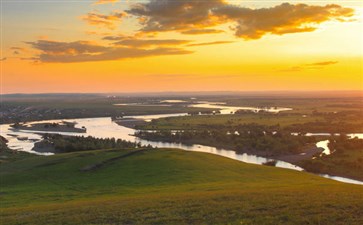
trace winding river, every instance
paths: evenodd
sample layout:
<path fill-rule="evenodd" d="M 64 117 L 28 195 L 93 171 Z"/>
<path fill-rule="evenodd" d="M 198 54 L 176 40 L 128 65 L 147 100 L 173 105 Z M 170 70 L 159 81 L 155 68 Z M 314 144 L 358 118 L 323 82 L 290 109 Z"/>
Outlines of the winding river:
<path fill-rule="evenodd" d="M 165 148 L 176 148 L 188 151 L 193 151 L 214 154 L 240 161 L 260 165 L 273 159 L 246 154 L 238 154 L 232 150 L 215 148 L 215 147 L 200 145 L 187 145 L 179 143 L 149 141 L 132 136 L 136 130 L 119 125 L 113 122 L 110 117 L 105 117 L 101 118 L 90 118 L 59 120 L 46 120 L 28 123 L 41 123 L 52 122 L 56 123 L 64 121 L 75 122 L 77 123 L 76 127 L 86 127 L 87 129 L 86 133 L 58 132 L 48 132 L 12 129 L 9 124 L 0 125 L 1 135 L 7 139 L 9 148 L 16 150 L 28 152 L 41 155 L 52 155 L 52 153 L 41 153 L 33 151 L 34 143 L 42 138 L 41 133 L 54 133 L 77 136 L 91 136 L 99 138 L 118 138 L 133 142 L 139 142 L 143 145 L 150 145 L 154 147 Z M 165 117 L 182 116 L 186 116 L 185 112 L 180 114 L 168 114 L 156 115 L 134 116 L 133 118 L 142 119 L 146 121 Z M 346 178 L 322 174 L 321 176 L 343 182 L 363 185 L 363 182 Z M 277 160 L 276 167 L 302 171 L 302 168 L 287 162 Z M 225 107 L 224 113 L 230 113 L 231 110 L 238 110 L 234 108 Z M 258 108 L 248 107 L 237 107 L 249 110 L 255 110 Z M 278 112 L 278 108 L 272 108 L 274 112 Z M 211 104 L 204 103 L 200 103 L 209 106 Z M 287 108 L 283 108 L 283 110 L 291 110 Z"/>

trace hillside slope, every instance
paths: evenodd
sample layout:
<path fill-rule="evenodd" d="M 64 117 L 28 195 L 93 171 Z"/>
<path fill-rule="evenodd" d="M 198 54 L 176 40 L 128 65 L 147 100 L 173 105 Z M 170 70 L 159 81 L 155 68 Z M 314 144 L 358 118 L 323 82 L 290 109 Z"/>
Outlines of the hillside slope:
<path fill-rule="evenodd" d="M 1 186 L 0 196 L 1 208 L 0 216 L 2 224 L 179 224 L 363 224 L 363 186 L 344 184 L 306 173 L 265 166 L 252 165 L 209 154 L 199 153 L 168 149 L 110 150 L 63 154 L 45 157 L 33 157 L 0 164 Z"/>

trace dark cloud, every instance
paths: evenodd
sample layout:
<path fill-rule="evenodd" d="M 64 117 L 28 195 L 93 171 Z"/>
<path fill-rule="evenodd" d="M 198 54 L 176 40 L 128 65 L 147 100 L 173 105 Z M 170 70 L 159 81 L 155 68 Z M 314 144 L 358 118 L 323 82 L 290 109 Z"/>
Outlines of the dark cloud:
<path fill-rule="evenodd" d="M 237 26 L 234 28 L 236 36 L 246 39 L 258 39 L 267 34 L 275 34 L 280 35 L 289 33 L 306 32 L 310 32 L 317 29 L 316 25 L 329 20 L 335 20 L 344 21 L 345 18 L 353 16 L 353 9 L 348 8 L 344 8 L 338 5 L 315 6 L 311 6 L 304 4 L 293 5 L 288 3 L 269 8 L 255 9 L 243 8 L 235 6 L 225 6 L 214 10 L 215 15 L 224 17 L 229 20 L 237 21 Z"/>
<path fill-rule="evenodd" d="M 205 34 L 210 34 L 223 33 L 226 31 L 215 29 L 193 29 L 189 30 L 181 31 L 182 34 L 194 35 Z"/>
<path fill-rule="evenodd" d="M 133 4 L 130 10 L 127 10 L 128 13 L 139 17 L 139 20 L 143 26 L 142 31 L 152 32 L 167 31 L 173 30 L 174 31 L 197 29 L 214 26 L 220 23 L 219 18 L 215 17 L 210 13 L 212 9 L 225 5 L 224 1 L 220 0 L 192 0 L 151 0 L 149 3 L 143 3 Z"/>
<path fill-rule="evenodd" d="M 130 38 L 132 38 L 131 36 L 127 36 L 123 35 L 114 36 L 110 35 L 111 36 L 107 36 L 103 37 L 103 40 L 116 41 L 122 40 Z"/>
<path fill-rule="evenodd" d="M 109 48 L 102 46 L 93 44 L 93 43 L 85 41 L 65 42 L 61 42 L 45 40 L 39 40 L 35 42 L 25 42 L 30 45 L 35 49 L 45 52 L 49 55 L 58 55 L 63 54 L 72 55 L 86 54 L 97 53 L 101 53 L 107 50 Z"/>
<path fill-rule="evenodd" d="M 85 15 L 80 18 L 88 23 L 88 24 L 93 25 L 105 27 L 111 29 L 115 29 L 117 24 L 117 23 L 121 22 L 122 19 L 128 15 L 124 12 L 121 12 L 115 11 L 108 15 L 107 15 L 96 12 L 92 12 Z"/>
<path fill-rule="evenodd" d="M 212 42 L 198 43 L 192 44 L 187 45 L 189 46 L 200 46 L 213 45 L 224 44 L 235 43 L 232 41 L 216 41 Z"/>
<path fill-rule="evenodd" d="M 12 47 L 9 49 L 14 50 L 24 51 L 25 49 L 26 48 L 18 47 Z"/>
<path fill-rule="evenodd" d="M 106 36 L 102 39 L 104 40 L 113 41 L 117 41 L 113 43 L 113 44 L 121 46 L 136 47 L 141 47 L 162 46 L 171 46 L 187 44 L 191 42 L 190 40 L 169 39 L 141 39 L 135 36 L 117 35 L 119 36 Z"/>
<path fill-rule="evenodd" d="M 192 41 L 187 40 L 167 39 L 125 39 L 114 43 L 116 45 L 126 46 L 135 47 L 141 47 L 160 46 L 170 46 L 186 44 Z"/>
<path fill-rule="evenodd" d="M 112 47 L 102 46 L 83 41 L 71 42 L 62 42 L 38 40 L 37 42 L 26 42 L 34 48 L 40 51 L 40 53 L 37 57 L 33 57 L 32 60 L 36 61 L 45 62 L 71 63 L 74 62 L 84 62 L 99 61 L 114 60 L 130 58 L 137 58 L 155 56 L 168 55 L 172 55 L 189 54 L 193 52 L 178 48 L 161 48 L 147 49 L 123 47 Z"/>
<path fill-rule="evenodd" d="M 352 8 L 344 8 L 338 5 L 332 4 L 324 6 L 313 6 L 305 4 L 294 4 L 285 3 L 269 8 L 253 9 L 230 4 L 221 0 L 209 0 L 211 1 L 197 0 L 193 1 L 187 0 L 152 0 L 147 3 L 140 3 L 132 5 L 131 9 L 126 11 L 130 14 L 138 17 L 142 27 L 141 31 L 146 32 L 178 31 L 182 33 L 195 32 L 218 25 L 229 23 L 235 23 L 233 29 L 236 36 L 246 39 L 258 39 L 267 34 L 272 34 L 281 35 L 290 33 L 309 32 L 316 30 L 318 24 L 331 20 L 344 21 L 349 17 L 353 16 L 354 12 Z"/>

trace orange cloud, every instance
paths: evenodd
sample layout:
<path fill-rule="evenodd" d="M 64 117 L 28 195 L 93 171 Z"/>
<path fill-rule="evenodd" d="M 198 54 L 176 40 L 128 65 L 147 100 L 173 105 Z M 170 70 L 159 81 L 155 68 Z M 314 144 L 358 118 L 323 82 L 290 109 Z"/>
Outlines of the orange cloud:
<path fill-rule="evenodd" d="M 122 19 L 128 15 L 126 14 L 128 13 L 115 11 L 108 15 L 101 14 L 96 12 L 88 13 L 88 14 L 81 17 L 81 19 L 85 21 L 89 24 L 108 28 L 109 29 L 115 29 L 117 24 L 117 23 L 121 22 Z"/>
<path fill-rule="evenodd" d="M 107 4 L 112 3 L 116 3 L 120 1 L 118 0 L 98 0 L 97 2 L 93 3 L 94 5 Z"/>

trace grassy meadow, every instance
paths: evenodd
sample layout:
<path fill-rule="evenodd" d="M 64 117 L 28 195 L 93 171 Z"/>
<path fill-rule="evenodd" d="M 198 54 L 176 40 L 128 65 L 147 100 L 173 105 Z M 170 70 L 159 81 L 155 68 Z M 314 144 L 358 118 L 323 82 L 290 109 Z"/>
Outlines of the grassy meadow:
<path fill-rule="evenodd" d="M 217 126 L 221 127 L 230 126 L 237 126 L 246 124 L 255 123 L 260 125 L 264 125 L 271 126 L 279 124 L 282 128 L 294 124 L 300 124 L 322 120 L 323 120 L 323 116 L 314 116 L 304 117 L 299 114 L 282 114 L 284 113 L 276 114 L 262 114 L 248 113 L 250 114 L 245 114 L 237 115 L 239 114 L 227 115 L 203 115 L 184 117 L 162 118 L 154 121 L 142 127 L 144 129 L 172 129 L 203 129 L 209 126 Z"/>
<path fill-rule="evenodd" d="M 136 150 L 106 150 L 60 154 L 52 156 L 24 157 L 14 161 L 0 163 L 1 186 L 0 197 L 0 216 L 2 224 L 362 224 L 363 204 L 363 186 L 346 184 L 322 178 L 311 174 L 272 167 L 252 165 L 209 154 L 169 149 L 140 149 Z"/>

